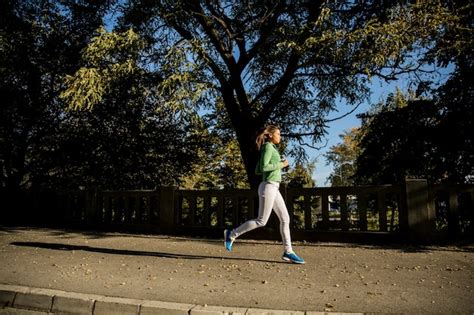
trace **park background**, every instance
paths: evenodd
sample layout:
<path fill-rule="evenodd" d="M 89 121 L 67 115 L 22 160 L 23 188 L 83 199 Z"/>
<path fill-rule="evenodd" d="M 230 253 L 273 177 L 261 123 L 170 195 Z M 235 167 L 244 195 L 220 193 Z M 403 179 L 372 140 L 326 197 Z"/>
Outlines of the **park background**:
<path fill-rule="evenodd" d="M 474 231 L 473 143 L 472 70 L 472 4 L 468 1 L 272 1 L 268 2 L 154 1 L 9 1 L 0 2 L 0 226 L 0 274 L 2 311 L 11 306 L 48 312 L 62 301 L 60 295 L 39 288 L 104 295 L 85 301 L 89 310 L 120 306 L 102 296 L 142 299 L 125 305 L 136 314 L 146 299 L 192 304 L 184 312 L 206 312 L 206 305 L 221 305 L 215 313 L 224 313 L 223 305 L 307 311 L 438 313 L 472 313 L 472 238 Z M 278 220 L 273 216 L 266 227 L 239 239 L 230 254 L 222 247 L 222 231 L 255 216 L 259 205 L 255 187 L 260 179 L 252 173 L 259 154 L 253 148 L 255 132 L 270 120 L 281 125 L 285 141 L 280 150 L 293 162 L 280 189 L 290 214 L 292 236 L 298 253 L 308 262 L 304 267 L 281 263 Z M 295 70 L 295 64 L 305 65 L 308 73 L 292 72 L 315 80 L 282 77 L 282 69 Z M 232 66 L 237 58 L 247 71 L 239 72 Z M 283 295 L 275 295 L 275 286 L 286 287 Z M 234 33 L 234 27 L 243 28 L 245 35 Z M 239 86 L 246 74 L 253 79 Z M 332 118 L 348 113 L 347 117 L 330 122 Z"/>
<path fill-rule="evenodd" d="M 0 136 L 1 189 L 13 208 L 22 199 L 30 212 L 45 207 L 56 213 L 56 221 L 73 219 L 96 222 L 141 220 L 149 223 L 163 214 L 151 211 L 152 197 L 169 211 L 160 223 L 202 225 L 212 222 L 218 228 L 240 222 L 256 212 L 251 190 L 242 191 L 244 202 L 234 195 L 232 201 L 223 195 L 230 189 L 254 189 L 262 179 L 253 172 L 260 156 L 255 146 L 255 136 L 269 121 L 280 125 L 284 141 L 279 150 L 290 160 L 292 168 L 284 172 L 285 200 L 300 220 L 295 224 L 303 229 L 328 228 L 334 218 L 338 229 L 399 231 L 398 222 L 407 227 L 412 196 L 423 198 L 423 215 L 428 223 L 446 231 L 449 221 L 453 231 L 468 231 L 473 226 L 471 216 L 473 160 L 472 125 L 472 86 L 469 79 L 472 68 L 472 5 L 463 1 L 401 3 L 343 2 L 246 4 L 185 2 L 152 4 L 130 1 L 90 1 L 38 2 L 9 1 L 2 4 L 2 108 Z M 176 190 L 171 201 L 161 198 L 170 189 Z M 41 207 L 40 197 L 53 200 Z M 17 219 L 29 217 L 16 211 Z M 413 186 L 413 180 L 420 180 L 421 186 Z"/>

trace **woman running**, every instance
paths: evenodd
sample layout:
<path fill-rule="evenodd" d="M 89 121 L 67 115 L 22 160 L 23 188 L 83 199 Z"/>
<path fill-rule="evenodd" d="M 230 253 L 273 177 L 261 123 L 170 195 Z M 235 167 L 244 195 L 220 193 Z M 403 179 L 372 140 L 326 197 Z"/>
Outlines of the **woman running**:
<path fill-rule="evenodd" d="M 259 210 L 257 218 L 244 223 L 237 228 L 232 230 L 224 230 L 224 242 L 227 250 L 231 252 L 233 243 L 237 237 L 254 229 L 265 226 L 273 209 L 278 217 L 280 222 L 280 231 L 284 246 L 284 251 L 281 259 L 286 261 L 301 264 L 306 262 L 294 252 L 292 248 L 289 225 L 290 221 L 288 211 L 282 196 L 279 191 L 279 187 L 281 180 L 281 170 L 289 165 L 286 159 L 282 161 L 279 153 L 276 147 L 281 141 L 280 131 L 278 127 L 274 125 L 267 125 L 257 137 L 256 140 L 257 147 L 260 152 L 260 158 L 256 168 L 256 174 L 262 174 L 262 181 L 258 187 L 259 203 Z"/>

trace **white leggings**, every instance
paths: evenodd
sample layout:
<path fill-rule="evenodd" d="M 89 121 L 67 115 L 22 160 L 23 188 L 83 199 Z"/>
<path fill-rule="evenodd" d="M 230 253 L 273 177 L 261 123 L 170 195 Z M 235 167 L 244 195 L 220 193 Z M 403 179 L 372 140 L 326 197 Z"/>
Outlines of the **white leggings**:
<path fill-rule="evenodd" d="M 259 208 L 258 217 L 255 219 L 247 221 L 232 231 L 231 236 L 236 238 L 245 233 L 257 228 L 265 226 L 267 223 L 273 208 L 280 221 L 280 232 L 284 246 L 286 252 L 292 251 L 289 223 L 290 223 L 289 215 L 284 200 L 279 191 L 279 182 L 261 182 L 258 189 L 259 201 Z"/>

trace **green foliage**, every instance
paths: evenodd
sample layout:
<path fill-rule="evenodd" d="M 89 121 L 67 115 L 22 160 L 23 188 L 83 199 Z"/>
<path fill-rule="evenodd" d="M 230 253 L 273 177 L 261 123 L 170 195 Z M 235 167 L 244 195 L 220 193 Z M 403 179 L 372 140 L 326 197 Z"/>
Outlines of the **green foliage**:
<path fill-rule="evenodd" d="M 375 184 L 400 182 L 406 177 L 426 178 L 432 182 L 437 183 L 441 182 L 455 184 L 472 182 L 474 148 L 470 132 L 474 122 L 472 98 L 472 88 L 467 79 L 472 70 L 472 66 L 468 69 L 459 68 L 451 79 L 439 89 L 433 100 L 412 99 L 406 98 L 406 106 L 397 106 L 397 100 L 401 97 L 389 97 L 385 103 L 379 105 L 380 109 L 373 114 L 367 116 L 359 139 L 360 153 L 357 158 L 357 171 L 355 175 L 358 182 Z"/>
<path fill-rule="evenodd" d="M 295 47 L 302 53 L 317 51 L 318 55 L 332 54 L 333 61 L 351 61 L 342 66 L 355 75 L 365 72 L 369 78 L 374 75 L 381 75 L 380 71 L 384 69 L 392 69 L 392 74 L 399 71 L 406 71 L 413 70 L 416 64 L 406 63 L 411 58 L 410 51 L 424 47 L 430 47 L 433 40 L 443 29 L 452 28 L 458 22 L 459 18 L 451 13 L 446 6 L 437 1 L 420 2 L 412 4 L 397 4 L 389 8 L 382 14 L 382 10 L 359 25 L 351 27 L 347 24 L 351 22 L 339 19 L 338 7 L 331 7 L 331 4 L 321 10 L 320 18 L 313 24 L 318 30 L 310 35 L 301 46 L 293 41 L 278 44 L 287 48 Z M 391 74 L 382 74 L 387 77 Z"/>
<path fill-rule="evenodd" d="M 459 67 L 451 79 L 438 89 L 432 99 L 418 97 L 412 90 L 404 94 L 398 89 L 383 102 L 377 104 L 366 113 L 362 115 L 363 121 L 362 127 L 342 135 L 343 142 L 331 148 L 326 156 L 328 163 L 334 164 L 334 173 L 329 177 L 333 186 L 359 184 L 375 184 L 400 183 L 405 177 L 426 178 L 432 182 L 463 183 L 472 181 L 472 158 L 474 151 L 469 131 L 474 121 L 472 113 L 472 87 L 468 83 L 469 66 Z"/>
<path fill-rule="evenodd" d="M 2 103 L 0 117 L 0 186 L 11 188 L 28 187 L 38 182 L 43 170 L 37 167 L 35 163 L 44 159 L 43 155 L 54 147 L 54 143 L 60 136 L 56 134 L 61 125 L 63 112 L 57 97 L 62 86 L 61 78 L 67 71 L 75 71 L 79 58 L 78 51 L 84 48 L 90 35 L 101 24 L 101 17 L 104 12 L 104 0 L 77 6 L 65 2 L 61 7 L 53 2 L 3 1 L 0 10 L 0 40 L 2 44 L 0 52 L 0 92 L 2 96 Z"/>
<path fill-rule="evenodd" d="M 350 169 L 356 171 L 352 179 L 357 183 L 370 184 L 398 183 L 406 177 L 423 177 L 435 182 L 462 183 L 472 181 L 473 160 L 474 150 L 469 132 L 474 122 L 472 106 L 472 87 L 469 83 L 468 74 L 472 72 L 472 5 L 462 1 L 454 1 L 449 7 L 449 11 L 438 4 L 426 10 L 433 13 L 431 21 L 420 17 L 419 8 L 414 12 L 413 20 L 424 36 L 417 39 L 425 48 L 424 61 L 435 62 L 445 66 L 450 62 L 456 64 L 456 69 L 450 79 L 436 90 L 431 91 L 423 81 L 419 85 L 417 91 L 408 91 L 406 95 L 399 90 L 361 116 L 363 124 L 354 140 L 357 146 L 355 167 Z M 329 157 L 332 162 L 338 160 L 334 150 Z M 401 23 L 398 30 L 394 29 L 395 34 L 406 31 Z M 431 31 L 443 31 L 438 36 Z M 426 27 L 426 22 L 431 25 L 436 27 Z"/>
<path fill-rule="evenodd" d="M 254 186 L 258 181 L 252 173 L 259 153 L 253 148 L 255 132 L 268 120 L 278 123 L 292 140 L 316 142 L 325 134 L 325 116 L 335 108 L 336 98 L 342 98 L 350 105 L 357 104 L 368 96 L 367 82 L 375 75 L 391 81 L 399 74 L 418 71 L 424 61 L 422 54 L 430 52 L 447 30 L 457 29 L 460 20 L 447 5 L 437 1 L 426 1 L 410 4 L 395 2 L 321 2 L 308 4 L 298 2 L 287 5 L 283 3 L 236 3 L 229 7 L 222 3 L 185 1 L 146 3 L 128 1 L 121 21 L 122 27 L 132 26 L 153 45 L 150 61 L 163 78 L 160 82 L 160 95 L 164 101 L 179 106 L 201 106 L 211 111 L 217 111 L 221 103 L 239 143 L 249 180 Z M 295 148 L 294 152 L 303 152 Z"/>
<path fill-rule="evenodd" d="M 234 188 L 249 188 L 243 163 L 237 141 L 234 139 L 227 142 L 222 142 L 216 135 L 210 137 L 213 141 L 211 147 L 206 150 L 202 148 L 197 150 L 197 154 L 198 158 L 196 162 L 193 166 L 193 170 L 181 179 L 181 187 L 188 189 L 211 189 Z"/>
<path fill-rule="evenodd" d="M 61 93 L 60 97 L 66 101 L 71 109 L 91 109 L 96 105 L 101 102 L 106 92 L 111 89 L 111 84 L 126 76 L 138 71 L 137 62 L 138 54 L 144 47 L 144 43 L 136 33 L 131 29 L 121 33 L 107 32 L 103 26 L 96 31 L 97 34 L 91 41 L 84 50 L 82 55 L 83 61 L 86 65 L 77 70 L 74 75 L 67 75 L 65 78 L 65 83 L 68 88 Z"/>
<path fill-rule="evenodd" d="M 334 172 L 329 177 L 329 181 L 331 182 L 331 186 L 350 186 L 354 184 L 352 177 L 355 171 L 355 162 L 360 150 L 358 146 L 357 138 L 359 137 L 360 132 L 360 128 L 353 128 L 340 136 L 342 143 L 332 146 L 325 156 L 327 164 L 332 164 L 334 167 Z"/>
<path fill-rule="evenodd" d="M 43 178 L 51 186 L 73 187 L 78 185 L 106 189 L 153 189 L 158 186 L 179 185 L 181 176 L 192 171 L 192 166 L 196 161 L 197 157 L 195 153 L 204 143 L 197 135 L 201 132 L 198 125 L 189 123 L 187 116 L 178 116 L 164 109 L 157 110 L 156 105 L 144 96 L 152 90 L 145 74 L 128 76 L 119 82 L 115 82 L 114 87 L 97 106 L 87 112 L 67 111 L 61 132 L 65 135 L 62 141 L 57 141 L 57 148 L 48 155 L 48 159 L 41 163 L 53 171 L 54 176 Z M 55 161 L 53 165 L 48 161 Z"/>
<path fill-rule="evenodd" d="M 164 79 L 158 84 L 158 95 L 160 99 L 166 106 L 183 110 L 186 108 L 191 108 L 202 102 L 205 97 L 206 91 L 212 88 L 212 83 L 206 81 L 202 79 L 201 70 L 199 65 L 189 59 L 189 56 L 202 49 L 197 41 L 184 41 L 172 46 L 164 57 L 166 61 L 161 70 Z"/>
<path fill-rule="evenodd" d="M 290 167 L 289 171 L 283 174 L 283 180 L 287 183 L 288 187 L 294 187 L 311 188 L 316 186 L 315 182 L 312 178 L 312 174 L 314 173 L 315 167 L 315 160 L 305 165 L 301 163 L 296 163 L 294 167 Z"/>
<path fill-rule="evenodd" d="M 59 2 L 41 2 L 9 1 L 3 3 L 0 12 L 0 39 L 2 43 L 0 59 L 0 89 L 3 99 L 0 116 L 0 187 L 10 189 L 35 186 L 61 189 L 82 187 L 108 189 L 151 189 L 161 185 L 179 185 L 181 177 L 191 171 L 191 167 L 196 161 L 196 149 L 206 145 L 199 135 L 203 132 L 203 124 L 194 111 L 185 112 L 168 108 L 157 101 L 156 74 L 138 66 L 143 49 L 141 39 L 132 31 L 110 33 L 100 27 L 110 1 L 97 1 L 78 4 L 73 1 Z M 76 73 L 67 80 L 70 89 L 64 90 L 64 79 L 68 73 Z M 80 106 L 88 111 L 76 111 Z"/>
<path fill-rule="evenodd" d="M 211 155 L 221 164 L 209 166 L 200 164 L 205 174 L 207 168 L 215 174 L 204 180 L 206 186 L 242 186 L 242 162 L 251 186 L 260 180 L 253 173 L 258 156 L 254 143 L 256 132 L 267 120 L 281 124 L 283 133 L 292 140 L 316 144 L 324 134 L 327 115 L 335 108 L 336 100 L 342 99 L 349 105 L 358 104 L 368 96 L 367 82 L 375 75 L 389 81 L 404 73 L 422 74 L 421 68 L 425 63 L 434 62 L 444 65 L 473 50 L 469 21 L 470 5 L 460 6 L 458 0 L 449 6 L 439 1 L 420 1 L 413 4 L 394 2 L 297 2 L 253 3 L 239 2 L 229 7 L 224 2 L 152 1 L 120 1 L 117 25 L 109 32 L 99 25 L 111 2 L 101 1 L 81 4 L 45 2 L 36 5 L 28 2 L 7 2 L 0 37 L 2 45 L 2 90 L 9 100 L 2 137 L 3 172 L 18 183 L 26 179 L 28 161 L 39 161 L 49 146 L 64 151 L 52 135 L 65 126 L 81 128 L 81 138 L 95 140 L 83 147 L 100 153 L 108 137 L 96 142 L 101 132 L 87 134 L 88 128 L 107 131 L 118 151 L 108 148 L 118 156 L 133 155 L 133 159 L 117 159 L 113 165 L 127 165 L 130 170 L 147 161 L 139 158 L 140 154 L 157 157 L 143 176 L 127 175 L 135 185 L 148 175 L 147 188 L 156 177 L 150 176 L 161 163 L 178 179 L 185 175 L 194 155 L 205 159 Z M 74 111 L 63 112 L 63 102 L 72 110 L 85 109 L 104 119 L 100 123 L 85 110 L 83 121 Z M 142 136 L 148 139 L 165 136 L 168 144 L 162 147 L 150 139 L 141 147 Z M 103 154 L 84 155 L 85 164 L 102 159 Z M 303 150 L 293 142 L 289 151 L 299 156 Z M 166 161 L 176 161 L 182 155 L 183 164 L 177 169 Z M 118 188 L 127 182 L 118 179 L 109 181 Z M 208 117 L 200 118 L 197 110 L 206 110 Z M 113 116 L 125 120 L 123 129 Z M 118 135 L 127 140 L 127 145 L 119 144 Z M 44 174 L 49 169 L 45 165 L 40 173 Z M 77 166 L 77 175 L 85 170 Z M 237 141 L 241 154 L 236 155 Z"/>

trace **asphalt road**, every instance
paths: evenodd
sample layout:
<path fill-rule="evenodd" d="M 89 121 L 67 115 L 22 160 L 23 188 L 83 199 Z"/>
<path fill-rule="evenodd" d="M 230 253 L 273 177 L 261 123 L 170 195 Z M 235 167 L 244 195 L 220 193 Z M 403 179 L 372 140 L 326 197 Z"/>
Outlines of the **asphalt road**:
<path fill-rule="evenodd" d="M 308 262 L 304 265 L 289 264 L 281 260 L 282 246 L 279 242 L 265 241 L 237 240 L 231 253 L 225 252 L 222 240 L 218 240 L 112 233 L 100 233 L 46 229 L 0 227 L 0 284 L 16 285 L 109 296 L 203 305 L 259 308 L 302 311 L 403 313 L 408 314 L 473 314 L 474 308 L 474 244 L 459 246 L 438 246 L 418 247 L 398 245 L 375 246 L 334 243 L 295 243 L 294 250 Z"/>

